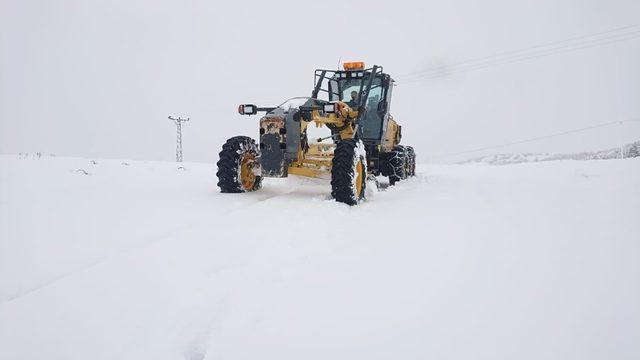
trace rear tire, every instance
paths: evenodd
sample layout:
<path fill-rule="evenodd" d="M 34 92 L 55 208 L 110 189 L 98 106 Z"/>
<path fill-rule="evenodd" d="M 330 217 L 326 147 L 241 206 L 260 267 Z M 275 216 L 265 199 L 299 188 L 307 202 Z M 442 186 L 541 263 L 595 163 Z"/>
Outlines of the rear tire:
<path fill-rule="evenodd" d="M 259 167 L 260 151 L 254 140 L 249 137 L 243 136 L 237 136 L 227 140 L 219 154 L 219 160 L 217 163 L 218 170 L 216 174 L 218 178 L 218 185 L 222 193 L 237 193 L 254 191 L 261 188 L 262 177 L 253 170 Z"/>
<path fill-rule="evenodd" d="M 331 178 L 332 194 L 336 201 L 351 205 L 355 205 L 365 199 L 367 171 L 367 161 L 365 149 L 363 144 L 360 140 L 350 139 L 340 141 L 337 144 L 332 162 Z"/>
<path fill-rule="evenodd" d="M 407 160 L 407 152 L 405 146 L 397 145 L 390 152 L 381 154 L 381 158 L 383 169 L 383 175 L 388 176 L 390 185 L 393 186 L 397 182 L 401 180 L 406 179 L 408 167 Z"/>
<path fill-rule="evenodd" d="M 410 146 L 405 147 L 407 151 L 408 171 L 409 169 L 407 176 L 411 177 L 416 175 L 415 174 L 416 162 L 416 157 L 414 148 Z"/>

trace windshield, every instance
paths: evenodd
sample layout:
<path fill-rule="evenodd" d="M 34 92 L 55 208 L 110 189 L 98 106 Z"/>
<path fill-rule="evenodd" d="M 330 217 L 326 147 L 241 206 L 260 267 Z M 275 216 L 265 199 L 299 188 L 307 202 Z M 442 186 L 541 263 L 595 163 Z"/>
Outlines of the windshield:
<path fill-rule="evenodd" d="M 357 78 L 341 79 L 334 78 L 330 84 L 330 97 L 332 101 L 340 100 L 349 103 L 355 103 L 359 102 L 361 87 L 364 87 L 366 83 L 366 79 Z M 383 90 L 382 85 L 382 80 L 380 77 L 376 77 L 373 81 L 366 106 L 376 106 L 381 99 Z"/>
<path fill-rule="evenodd" d="M 360 119 L 360 133 L 364 139 L 379 139 L 381 135 L 382 124 L 384 119 L 384 113 L 379 111 L 379 104 L 383 98 L 383 80 L 379 77 L 374 77 L 369 95 L 365 104 L 365 113 Z M 360 88 L 360 81 L 355 80 L 348 80 L 343 82 L 342 91 L 342 95 L 348 105 L 355 106 L 359 104 L 360 99 L 358 94 L 354 94 L 356 99 L 351 93 L 355 91 L 358 92 Z"/>
<path fill-rule="evenodd" d="M 359 95 L 360 89 L 362 82 L 360 79 L 355 79 L 351 80 L 341 81 L 341 99 L 346 102 L 349 101 L 349 102 L 354 101 L 359 101 Z"/>

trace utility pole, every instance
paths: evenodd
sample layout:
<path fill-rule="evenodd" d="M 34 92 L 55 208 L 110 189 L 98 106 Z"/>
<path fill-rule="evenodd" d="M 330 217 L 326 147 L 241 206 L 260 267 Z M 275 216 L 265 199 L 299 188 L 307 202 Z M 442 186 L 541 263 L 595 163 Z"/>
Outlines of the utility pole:
<path fill-rule="evenodd" d="M 176 162 L 182 162 L 183 158 L 182 153 L 182 138 L 181 127 L 182 123 L 191 120 L 188 118 L 183 118 L 179 117 L 175 118 L 176 117 L 169 116 L 168 119 L 172 120 L 176 124 L 177 130 L 176 154 Z"/>

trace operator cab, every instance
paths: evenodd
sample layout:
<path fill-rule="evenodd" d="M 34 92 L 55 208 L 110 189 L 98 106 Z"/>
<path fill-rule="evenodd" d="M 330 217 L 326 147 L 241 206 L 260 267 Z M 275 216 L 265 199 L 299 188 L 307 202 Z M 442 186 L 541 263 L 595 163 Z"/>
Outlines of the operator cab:
<path fill-rule="evenodd" d="M 362 97 L 366 96 L 363 92 L 370 77 L 374 76 L 368 96 L 363 106 L 365 113 L 360 119 L 359 126 L 359 133 L 364 141 L 379 143 L 383 136 L 383 130 L 386 126 L 389 116 L 389 107 L 393 81 L 388 74 L 383 73 L 382 68 L 378 67 L 374 75 L 372 68 L 364 69 L 364 62 L 344 63 L 344 70 L 316 70 L 315 77 L 315 88 L 312 97 L 317 98 L 320 92 L 326 92 L 329 101 L 342 101 L 355 110 L 360 106 Z"/>

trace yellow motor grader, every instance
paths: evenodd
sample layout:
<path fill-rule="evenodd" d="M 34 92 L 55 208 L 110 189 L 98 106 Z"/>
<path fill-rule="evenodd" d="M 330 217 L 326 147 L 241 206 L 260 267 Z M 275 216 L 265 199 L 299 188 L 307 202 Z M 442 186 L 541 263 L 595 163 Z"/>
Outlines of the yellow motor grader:
<path fill-rule="evenodd" d="M 390 114 L 391 97 L 394 81 L 380 66 L 365 69 L 364 62 L 344 62 L 344 70 L 315 70 L 314 88 L 310 97 L 298 97 L 290 99 L 275 107 L 259 107 L 253 104 L 244 104 L 237 107 L 241 115 L 254 115 L 261 112 L 267 113 L 260 119 L 259 142 L 245 136 L 232 137 L 224 144 L 217 163 L 218 185 L 223 193 L 235 193 L 260 190 L 263 177 L 283 178 L 291 174 L 310 177 L 331 176 L 332 197 L 339 201 L 353 206 L 364 199 L 368 177 L 387 176 L 391 185 L 415 174 L 415 152 L 412 147 L 400 145 L 401 127 Z M 331 132 L 330 136 L 317 139 L 308 139 L 307 130 L 312 123 L 318 127 L 326 126 Z"/>

